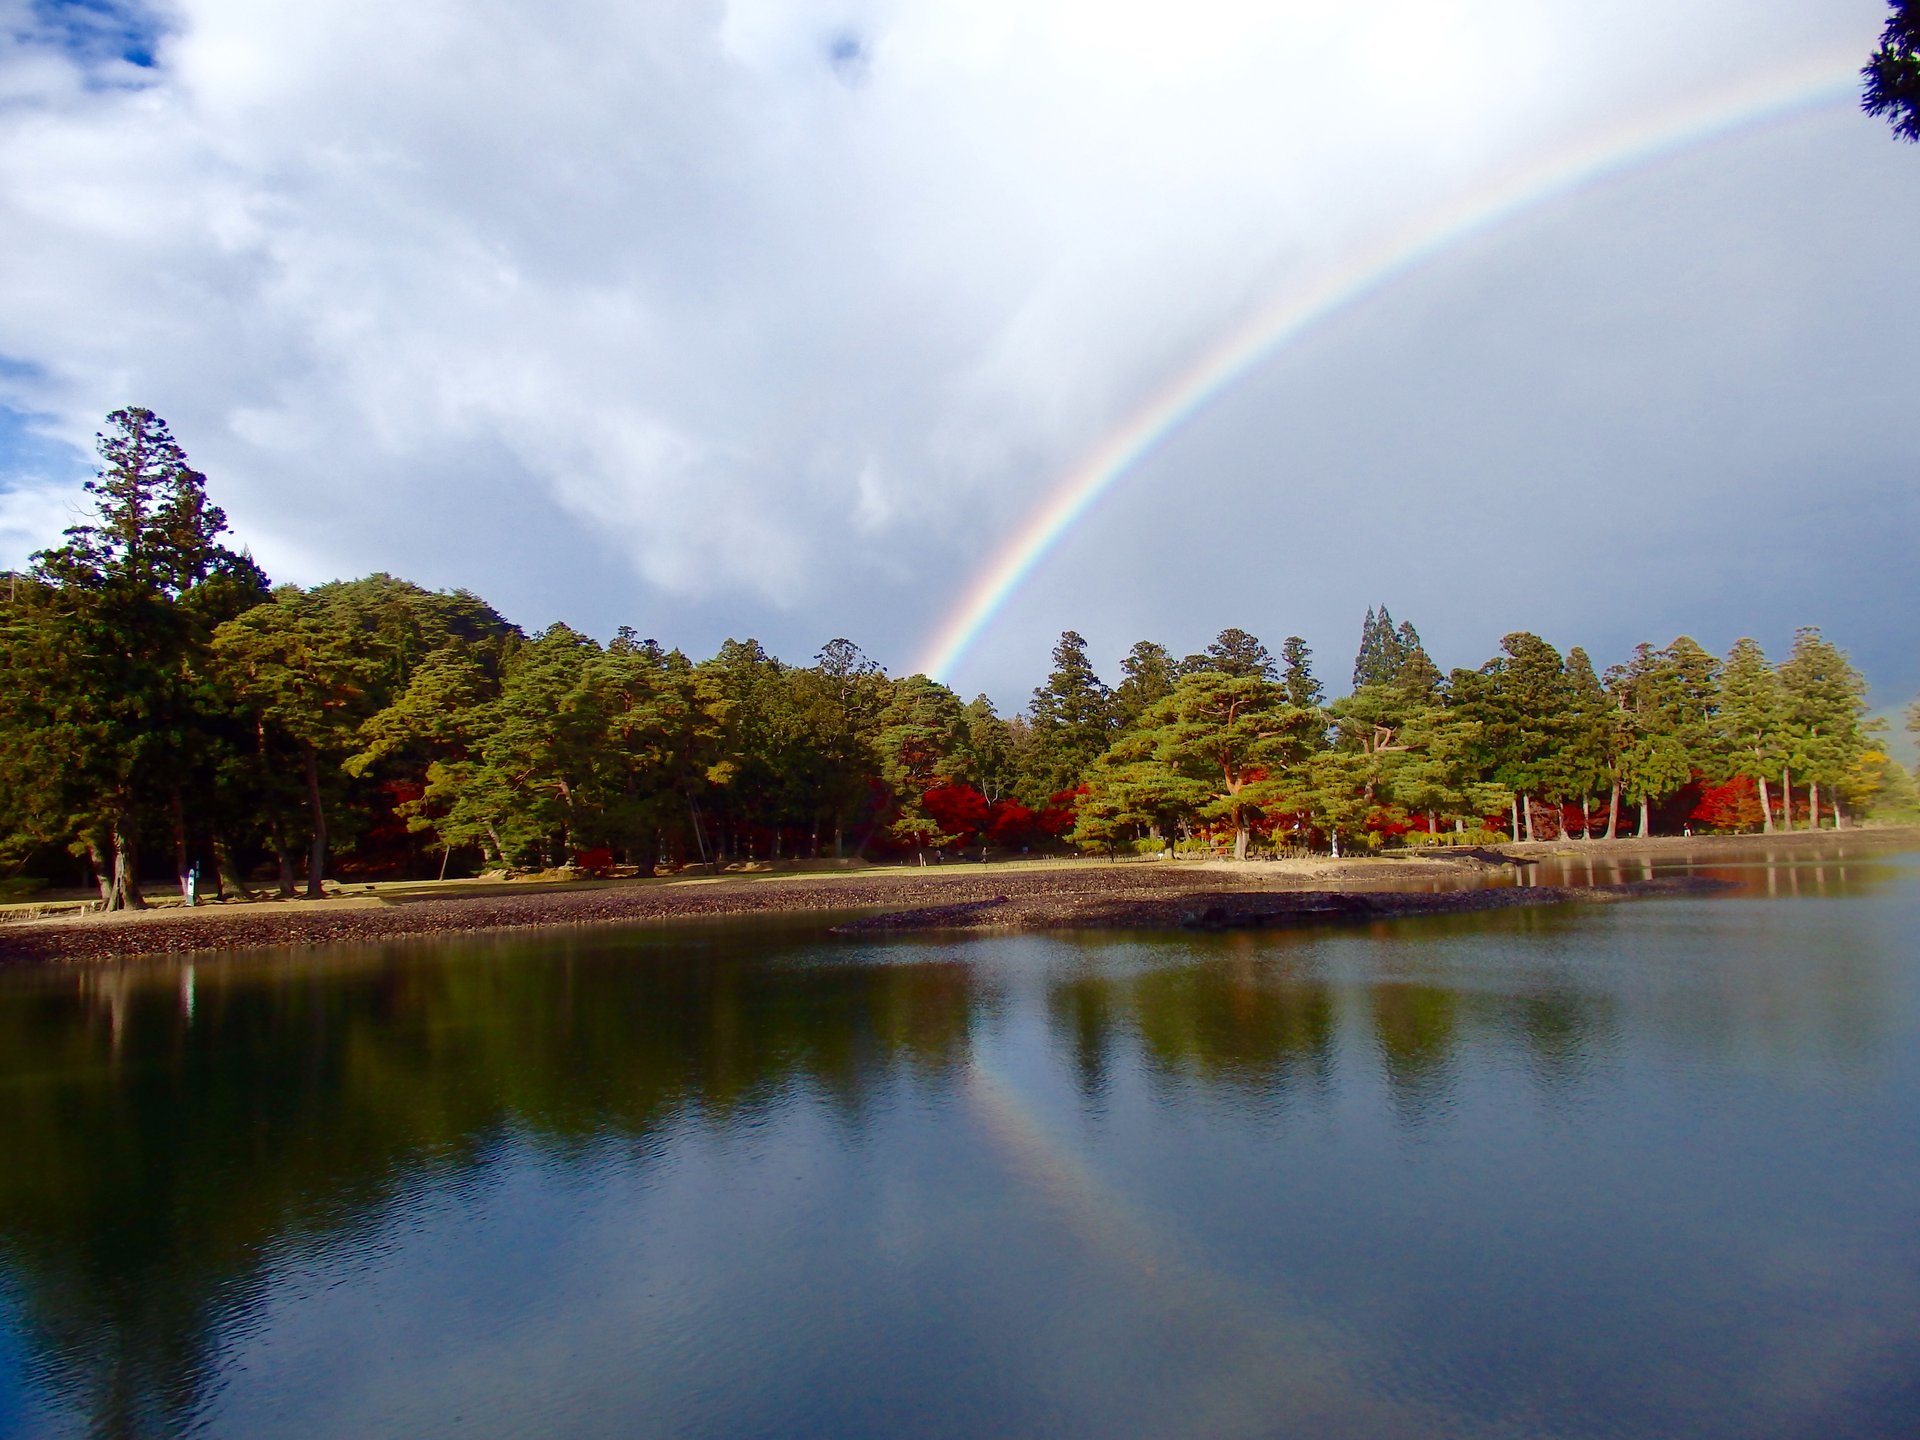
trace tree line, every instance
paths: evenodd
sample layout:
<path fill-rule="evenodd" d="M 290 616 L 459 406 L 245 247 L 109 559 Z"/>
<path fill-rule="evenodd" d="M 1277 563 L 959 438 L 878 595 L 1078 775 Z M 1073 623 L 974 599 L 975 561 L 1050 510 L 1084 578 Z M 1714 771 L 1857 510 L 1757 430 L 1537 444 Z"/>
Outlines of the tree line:
<path fill-rule="evenodd" d="M 1518 632 L 1481 668 L 1440 673 L 1411 625 L 1369 611 L 1349 696 L 1327 703 L 1304 641 L 1289 636 L 1276 655 L 1238 628 L 1184 659 L 1152 641 L 1134 645 L 1111 688 L 1094 671 L 1081 636 L 1067 631 L 1025 712 L 1004 716 L 921 675 L 893 678 L 848 639 L 830 640 L 807 665 L 789 665 L 744 639 L 699 662 L 625 627 L 605 644 L 560 623 L 530 636 L 469 591 L 433 592 L 385 574 L 313 587 L 273 586 L 248 554 L 225 543 L 226 520 L 162 420 L 142 408 L 109 415 L 87 518 L 0 586 L 0 854 L 13 869 L 91 873 L 108 908 L 136 907 L 162 863 L 183 894 L 246 892 L 263 878 L 284 895 L 322 896 L 330 863 L 367 875 L 582 865 L 590 869 L 993 849 L 1320 848 L 1617 833 L 1628 819 L 1646 834 L 1685 796 L 1683 822 L 1724 829 L 1845 823 L 1850 811 L 1913 806 L 1913 780 L 1875 746 L 1859 673 L 1814 629 L 1776 667 L 1747 639 L 1721 662 L 1684 637 L 1599 674 L 1585 654 Z"/>

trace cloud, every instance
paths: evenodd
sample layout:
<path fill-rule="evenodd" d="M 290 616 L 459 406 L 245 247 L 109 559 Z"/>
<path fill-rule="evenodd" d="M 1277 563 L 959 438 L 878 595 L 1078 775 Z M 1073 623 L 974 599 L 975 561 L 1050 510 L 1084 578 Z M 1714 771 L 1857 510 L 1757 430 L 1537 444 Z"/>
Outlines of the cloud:
<path fill-rule="evenodd" d="M 1197 0 L 1177 14 L 1143 0 L 980 0 L 960 7 L 873 0 L 563 0 L 538 8 L 496 0 L 342 1 L 296 11 L 235 0 L 177 0 L 161 9 L 11 10 L 13 42 L 0 65 L 0 333 L 33 370 L 0 377 L 0 399 L 74 447 L 61 467 L 36 458 L 31 495 L 71 483 L 100 414 L 131 401 L 167 415 L 245 538 L 275 574 L 309 581 L 384 565 L 432 583 L 474 585 L 515 614 L 568 593 L 568 617 L 606 629 L 624 618 L 691 645 L 751 629 L 803 655 L 824 635 L 853 632 L 898 664 L 1039 488 L 1251 301 L 1505 162 L 1720 77 L 1872 33 L 1879 7 L 1628 2 L 1608 9 L 1506 0 L 1390 0 L 1365 8 Z M 14 548 L 37 503 L 13 501 Z"/>

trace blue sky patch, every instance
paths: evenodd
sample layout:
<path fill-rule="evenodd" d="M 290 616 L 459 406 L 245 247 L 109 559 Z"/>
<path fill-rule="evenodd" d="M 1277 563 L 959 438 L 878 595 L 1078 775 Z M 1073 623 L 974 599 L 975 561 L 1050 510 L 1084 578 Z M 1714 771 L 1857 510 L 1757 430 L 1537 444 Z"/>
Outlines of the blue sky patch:
<path fill-rule="evenodd" d="M 15 44 L 47 46 L 61 50 L 82 65 L 90 66 L 122 61 L 143 68 L 153 68 L 164 29 L 161 18 L 146 6 L 121 0 L 33 0 L 29 24 L 13 31 Z"/>

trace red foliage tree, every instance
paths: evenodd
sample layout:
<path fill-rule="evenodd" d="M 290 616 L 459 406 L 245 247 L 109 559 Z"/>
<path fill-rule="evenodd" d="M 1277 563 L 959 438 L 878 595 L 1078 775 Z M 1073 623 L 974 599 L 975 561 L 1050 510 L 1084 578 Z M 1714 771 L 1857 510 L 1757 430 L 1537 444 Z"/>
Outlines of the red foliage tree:
<path fill-rule="evenodd" d="M 1756 785 L 1750 777 L 1740 776 L 1720 785 L 1706 785 L 1701 788 L 1699 802 L 1687 817 L 1690 822 L 1718 831 L 1735 831 L 1755 829 L 1761 827 L 1763 816 Z"/>
<path fill-rule="evenodd" d="M 954 836 L 957 844 L 971 843 L 990 826 L 992 808 L 982 793 L 969 784 L 952 784 L 935 787 L 924 793 L 922 803 L 943 834 Z"/>
<path fill-rule="evenodd" d="M 1083 785 L 1076 788 L 1055 793 L 1049 799 L 1048 805 L 1034 817 L 1033 826 L 1042 834 L 1049 838 L 1057 838 L 1071 828 L 1075 822 L 1079 797 L 1087 792 L 1089 787 Z"/>
<path fill-rule="evenodd" d="M 992 804 L 985 837 L 991 844 L 1004 847 L 1026 844 L 1036 836 L 1036 818 L 1033 811 L 1011 798 L 1004 798 Z"/>

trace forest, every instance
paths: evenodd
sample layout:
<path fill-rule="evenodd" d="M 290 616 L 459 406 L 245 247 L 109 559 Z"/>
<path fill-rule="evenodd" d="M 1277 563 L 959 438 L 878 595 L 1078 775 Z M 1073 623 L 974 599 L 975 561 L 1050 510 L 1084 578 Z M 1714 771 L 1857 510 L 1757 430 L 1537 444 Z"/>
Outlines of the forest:
<path fill-rule="evenodd" d="M 145 885 L 177 886 L 184 900 L 266 893 L 322 899 L 326 880 L 560 869 L 641 875 L 693 865 L 847 857 L 936 859 L 1077 850 L 1099 854 L 1365 852 L 1387 847 L 1789 829 L 1916 816 L 1920 796 L 1865 714 L 1866 681 L 1816 628 L 1803 628 L 1777 665 L 1747 638 L 1720 659 L 1684 636 L 1598 671 L 1586 652 L 1515 631 L 1481 667 L 1440 672 L 1411 624 L 1368 611 L 1347 695 L 1329 701 L 1304 641 L 1287 636 L 1276 653 L 1239 628 L 1185 658 L 1150 640 L 1134 644 L 1112 686 L 1097 676 L 1080 634 L 1065 632 L 1024 712 L 1002 716 L 984 694 L 968 701 L 923 675 L 893 678 L 848 639 L 832 639 L 805 665 L 785 663 L 748 638 L 699 661 L 624 627 L 606 644 L 561 623 L 529 635 L 469 591 L 434 592 L 385 574 L 305 588 L 273 585 L 249 554 L 226 543 L 226 519 L 161 419 L 139 408 L 108 416 L 88 519 L 0 582 L 0 876 L 97 885 L 106 909 L 142 907 Z"/>

